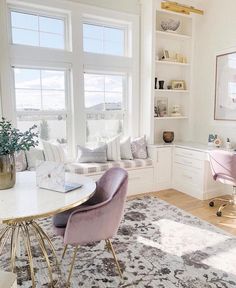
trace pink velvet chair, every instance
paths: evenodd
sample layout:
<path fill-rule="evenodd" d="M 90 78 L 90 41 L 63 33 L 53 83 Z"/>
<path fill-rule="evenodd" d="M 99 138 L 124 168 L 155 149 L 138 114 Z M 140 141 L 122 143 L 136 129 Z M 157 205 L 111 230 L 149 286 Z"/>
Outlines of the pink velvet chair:
<path fill-rule="evenodd" d="M 62 236 L 65 247 L 63 253 L 62 258 L 64 257 L 68 245 L 74 246 L 75 248 L 67 282 L 69 284 L 77 252 L 80 245 L 85 245 L 89 243 L 98 241 L 105 240 L 107 248 L 111 252 L 113 256 L 120 275 L 122 278 L 122 273 L 113 247 L 110 239 L 117 233 L 123 214 L 126 197 L 128 180 L 128 174 L 124 169 L 118 168 L 112 168 L 107 171 L 104 174 L 97 182 L 96 190 L 94 196 L 83 205 L 72 209 L 72 210 L 55 215 L 53 219 L 53 223 L 56 234 Z"/>
<path fill-rule="evenodd" d="M 220 150 L 214 150 L 209 153 L 210 157 L 210 163 L 213 176 L 213 179 L 222 183 L 227 184 L 232 186 L 233 190 L 232 196 L 231 199 L 217 198 L 215 198 L 209 202 L 209 206 L 213 207 L 215 205 L 215 201 L 222 201 L 223 203 L 219 208 L 216 214 L 218 217 L 222 216 L 222 210 L 228 205 L 232 205 L 236 204 L 236 154 L 232 152 Z"/>

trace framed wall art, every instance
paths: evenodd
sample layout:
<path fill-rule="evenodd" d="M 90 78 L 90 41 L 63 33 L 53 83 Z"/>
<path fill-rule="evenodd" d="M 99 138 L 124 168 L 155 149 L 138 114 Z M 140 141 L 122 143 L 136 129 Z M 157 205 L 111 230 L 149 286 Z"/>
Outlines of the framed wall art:
<path fill-rule="evenodd" d="M 216 65 L 215 88 L 215 94 L 214 115 L 214 120 L 221 120 L 236 121 L 236 52 L 232 52 L 224 54 L 217 55 L 216 60 Z"/>

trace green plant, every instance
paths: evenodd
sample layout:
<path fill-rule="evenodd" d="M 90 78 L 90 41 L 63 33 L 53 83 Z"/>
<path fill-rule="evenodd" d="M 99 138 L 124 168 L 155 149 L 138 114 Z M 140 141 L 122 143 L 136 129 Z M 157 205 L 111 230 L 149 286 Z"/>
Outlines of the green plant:
<path fill-rule="evenodd" d="M 24 150 L 28 150 L 32 147 L 34 147 L 38 145 L 38 133 L 33 131 L 38 127 L 34 125 L 28 130 L 24 132 L 22 132 L 18 129 L 14 128 L 11 122 L 6 120 L 7 119 L 3 118 L 0 121 L 0 155 L 4 155 L 11 154 L 17 151 Z"/>

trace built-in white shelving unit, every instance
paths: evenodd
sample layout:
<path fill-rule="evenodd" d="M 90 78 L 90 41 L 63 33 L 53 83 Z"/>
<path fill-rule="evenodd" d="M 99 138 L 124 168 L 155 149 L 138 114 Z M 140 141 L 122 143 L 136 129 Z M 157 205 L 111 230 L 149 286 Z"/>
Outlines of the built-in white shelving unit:
<path fill-rule="evenodd" d="M 142 98 L 141 111 L 142 118 L 141 127 L 142 133 L 147 135 L 150 143 L 154 144 L 161 141 L 163 132 L 167 130 L 175 132 L 175 138 L 178 140 L 185 140 L 185 132 L 188 130 L 192 92 L 192 83 L 191 79 L 193 64 L 193 58 L 194 20 L 192 16 L 161 9 L 160 0 L 141 0 L 142 6 L 142 13 L 141 17 L 142 21 L 141 56 L 141 80 L 141 100 Z M 161 24 L 164 20 L 172 19 L 180 22 L 179 28 L 174 32 L 164 31 Z M 176 117 L 172 117 L 173 108 L 177 106 L 180 108 L 180 116 Z M 179 90 L 180 87 L 174 85 L 175 81 L 184 81 L 185 85 L 183 90 Z M 164 87 L 160 90 L 159 81 L 164 81 Z M 165 109 L 160 114 L 160 107 Z M 155 86 L 155 77 L 158 79 Z M 154 113 L 154 107 L 158 107 Z"/>

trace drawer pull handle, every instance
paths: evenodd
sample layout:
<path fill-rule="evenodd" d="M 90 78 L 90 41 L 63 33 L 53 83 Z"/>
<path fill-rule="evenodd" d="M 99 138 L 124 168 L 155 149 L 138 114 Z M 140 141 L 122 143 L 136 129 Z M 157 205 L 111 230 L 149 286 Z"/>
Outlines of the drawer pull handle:
<path fill-rule="evenodd" d="M 185 164 L 192 165 L 192 161 L 188 161 L 185 160 L 183 161 Z"/>
<path fill-rule="evenodd" d="M 191 180 L 194 178 L 185 174 L 183 174 L 184 177 L 188 179 L 192 179 Z"/>

